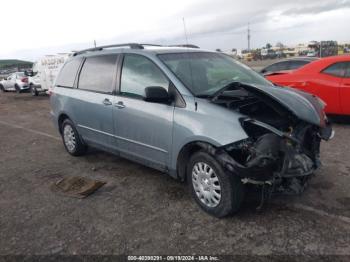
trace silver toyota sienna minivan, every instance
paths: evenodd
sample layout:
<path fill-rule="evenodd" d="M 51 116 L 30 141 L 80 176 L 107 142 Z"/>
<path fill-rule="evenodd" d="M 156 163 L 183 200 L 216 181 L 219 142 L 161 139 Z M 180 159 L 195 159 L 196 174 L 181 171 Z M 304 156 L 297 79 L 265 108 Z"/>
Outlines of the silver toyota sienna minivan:
<path fill-rule="evenodd" d="M 159 170 L 188 183 L 193 196 L 202 209 L 218 218 L 237 211 L 242 203 L 245 184 L 253 184 L 270 193 L 275 192 L 300 193 L 309 178 L 320 165 L 320 141 L 331 139 L 333 132 L 323 109 L 325 105 L 322 100 L 310 94 L 284 87 L 275 86 L 253 70 L 222 53 L 207 51 L 195 48 L 170 47 L 140 44 L 123 44 L 93 48 L 77 52 L 64 65 L 57 78 L 51 95 L 52 119 L 62 137 L 65 148 L 73 156 L 83 155 L 88 147 L 99 148 Z"/>

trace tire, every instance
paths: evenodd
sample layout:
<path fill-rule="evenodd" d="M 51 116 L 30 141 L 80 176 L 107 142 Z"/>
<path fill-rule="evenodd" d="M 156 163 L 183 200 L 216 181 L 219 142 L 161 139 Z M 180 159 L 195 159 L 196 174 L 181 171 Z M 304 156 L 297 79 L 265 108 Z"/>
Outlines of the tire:
<path fill-rule="evenodd" d="M 80 156 L 86 153 L 87 148 L 85 144 L 82 141 L 72 121 L 68 119 L 65 119 L 62 124 L 61 127 L 61 132 L 63 143 L 68 153 L 72 155 L 73 156 Z"/>
<path fill-rule="evenodd" d="M 17 94 L 20 94 L 21 92 L 21 91 L 18 85 L 15 85 L 15 89 Z"/>
<path fill-rule="evenodd" d="M 192 195 L 199 206 L 208 213 L 216 217 L 223 217 L 238 211 L 244 198 L 244 187 L 239 178 L 236 176 L 225 171 L 215 158 L 203 151 L 200 151 L 193 154 L 190 159 L 187 168 L 187 180 Z"/>
<path fill-rule="evenodd" d="M 4 89 L 3 85 L 0 85 L 0 91 L 2 92 L 6 92 L 5 87 Z"/>
<path fill-rule="evenodd" d="M 38 96 L 39 93 L 38 92 L 36 88 L 34 87 L 36 86 L 30 85 L 30 89 L 32 96 Z"/>

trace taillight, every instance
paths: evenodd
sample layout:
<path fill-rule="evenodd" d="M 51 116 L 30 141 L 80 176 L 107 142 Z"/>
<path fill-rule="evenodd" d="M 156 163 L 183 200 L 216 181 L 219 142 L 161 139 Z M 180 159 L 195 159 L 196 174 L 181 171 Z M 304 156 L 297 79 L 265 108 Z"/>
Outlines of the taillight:
<path fill-rule="evenodd" d="M 28 78 L 27 77 L 23 77 L 22 79 L 21 77 L 21 82 L 26 83 L 28 83 Z"/>
<path fill-rule="evenodd" d="M 47 93 L 50 97 L 53 93 L 53 88 L 51 87 L 49 87 Z"/>

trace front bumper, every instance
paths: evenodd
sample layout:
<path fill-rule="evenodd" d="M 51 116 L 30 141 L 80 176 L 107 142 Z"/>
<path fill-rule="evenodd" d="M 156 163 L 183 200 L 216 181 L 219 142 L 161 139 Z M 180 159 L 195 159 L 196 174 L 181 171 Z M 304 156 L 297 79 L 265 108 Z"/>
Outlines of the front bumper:
<path fill-rule="evenodd" d="M 319 137 L 324 140 L 327 141 L 333 138 L 335 134 L 335 132 L 332 128 L 331 124 L 328 121 L 326 125 L 326 126 L 320 129 L 319 133 Z"/>
<path fill-rule="evenodd" d="M 35 87 L 36 91 L 41 92 L 46 92 L 49 90 L 46 88 L 44 88 L 39 84 L 35 85 L 32 86 Z"/>
<path fill-rule="evenodd" d="M 23 86 L 19 86 L 20 90 L 28 90 L 30 88 L 29 85 L 21 85 Z"/>

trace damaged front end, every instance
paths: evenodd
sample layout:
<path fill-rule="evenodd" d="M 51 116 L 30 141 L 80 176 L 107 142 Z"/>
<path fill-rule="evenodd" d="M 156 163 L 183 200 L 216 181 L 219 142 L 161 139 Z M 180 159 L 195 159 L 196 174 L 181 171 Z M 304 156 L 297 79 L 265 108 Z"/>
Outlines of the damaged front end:
<path fill-rule="evenodd" d="M 262 92 L 253 92 L 250 87 L 241 86 L 236 90 L 232 91 L 213 102 L 225 106 L 243 115 L 240 119 L 241 125 L 247 134 L 249 138 L 217 148 L 202 144 L 229 172 L 240 177 L 242 182 L 258 185 L 268 186 L 270 192 L 290 194 L 299 194 L 304 190 L 306 183 L 309 178 L 320 165 L 320 143 L 322 139 L 327 140 L 332 137 L 333 131 L 322 110 L 317 110 L 322 121 L 319 125 L 304 120 L 287 107 L 272 97 Z"/>
<path fill-rule="evenodd" d="M 231 144 L 221 148 L 222 152 L 220 158 L 225 161 L 225 166 L 231 171 L 242 178 L 242 183 L 265 184 L 273 185 L 274 191 L 286 193 L 301 193 L 310 175 L 320 166 L 319 151 L 321 138 L 313 126 L 307 125 L 299 128 L 293 129 L 286 133 L 280 131 L 271 126 L 255 120 L 249 119 L 242 119 L 242 125 L 246 130 L 253 131 L 248 139 Z"/>

